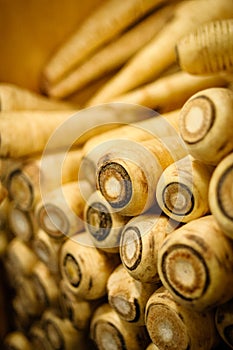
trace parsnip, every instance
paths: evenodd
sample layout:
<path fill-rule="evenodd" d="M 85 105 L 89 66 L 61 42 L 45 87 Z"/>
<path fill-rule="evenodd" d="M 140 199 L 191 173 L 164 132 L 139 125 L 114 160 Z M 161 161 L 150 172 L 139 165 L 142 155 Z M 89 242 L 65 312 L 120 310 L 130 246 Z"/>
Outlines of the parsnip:
<path fill-rule="evenodd" d="M 121 3 L 117 0 L 107 0 L 87 17 L 80 25 L 71 37 L 60 48 L 51 58 L 44 69 L 42 85 L 46 86 L 47 80 L 49 83 L 58 81 L 75 66 L 82 62 L 102 45 L 106 44 L 109 41 L 154 8 L 165 1 L 163 0 L 129 0 L 125 3 Z"/>
<path fill-rule="evenodd" d="M 166 6 L 161 9 L 155 10 L 153 13 L 117 38 L 102 48 L 95 54 L 82 64 L 76 68 L 75 68 L 57 83 L 53 84 L 47 86 L 47 92 L 49 96 L 56 98 L 63 98 L 86 86 L 91 82 L 116 69 L 121 67 L 124 63 L 153 38 L 153 37 L 172 17 L 174 6 Z"/>
<path fill-rule="evenodd" d="M 114 102 L 129 103 L 142 105 L 149 108 L 152 108 L 160 113 L 165 113 L 181 108 L 186 101 L 195 93 L 201 90 L 213 87 L 226 87 L 229 82 L 229 75 L 210 74 L 205 76 L 194 76 L 188 73 L 182 71 L 157 79 L 153 82 L 145 85 L 125 94 L 113 99 Z"/>
<path fill-rule="evenodd" d="M 152 41 L 141 50 L 124 66 L 122 70 L 111 79 L 89 100 L 88 105 L 100 104 L 108 101 L 143 84 L 155 79 L 164 70 L 170 65 L 176 61 L 175 46 L 178 40 L 196 28 L 201 24 L 215 20 L 231 18 L 233 15 L 233 2 L 226 0 L 219 0 L 215 1 L 214 6 L 212 0 L 196 0 L 192 1 L 182 1 L 174 11 L 173 19 L 164 27 Z"/>
<path fill-rule="evenodd" d="M 75 108 L 71 104 L 50 99 L 24 88 L 18 86 L 13 84 L 5 83 L 0 83 L 0 111 L 5 111 L 28 110 L 58 110 L 71 109 Z"/>
<path fill-rule="evenodd" d="M 233 168 L 233 153 L 231 153 L 222 160 L 217 166 L 211 178 L 209 188 L 209 193 L 208 198 L 211 212 L 217 221 L 219 225 L 224 232 L 229 238 L 233 239 L 233 202 L 232 190 Z"/>
<path fill-rule="evenodd" d="M 184 350 L 188 349 L 193 350 L 207 350 L 215 348 L 219 341 L 218 334 L 215 327 L 214 315 L 214 311 L 202 312 L 195 312 L 187 309 L 175 301 L 170 293 L 163 286 L 152 294 L 149 299 L 146 306 L 146 312 L 145 316 L 147 329 L 152 340 L 160 350 L 176 350 L 174 349 Z"/>
<path fill-rule="evenodd" d="M 211 165 L 216 165 L 228 154 L 233 151 L 233 123 L 232 119 L 233 101 L 233 91 L 227 88 L 213 87 L 208 89 L 202 90 L 193 95 L 184 105 L 181 109 L 179 127 L 181 136 L 184 141 L 188 151 L 194 158 Z"/>
<path fill-rule="evenodd" d="M 185 307 L 198 312 L 215 308 L 216 306 L 228 301 L 233 298 L 233 293 L 232 289 L 228 287 L 233 280 L 232 268 L 233 258 L 233 242 L 223 233 L 212 215 L 208 215 L 191 221 L 179 228 L 166 238 L 158 254 L 158 270 L 160 278 L 165 288 L 169 290 L 177 302 Z"/>
<path fill-rule="evenodd" d="M 194 31 L 180 39 L 176 45 L 177 60 L 182 70 L 186 71 L 192 74 L 203 74 L 214 73 L 222 71 L 232 71 L 233 67 L 233 43 L 232 39 L 233 33 L 233 18 L 224 20 L 212 21 L 202 25 Z"/>
<path fill-rule="evenodd" d="M 214 168 L 196 160 L 189 156 L 188 156 L 168 166 L 163 172 L 158 182 L 156 190 L 156 199 L 162 211 L 173 219 L 179 222 L 188 222 L 209 213 L 209 209 L 208 194 L 210 181 Z"/>

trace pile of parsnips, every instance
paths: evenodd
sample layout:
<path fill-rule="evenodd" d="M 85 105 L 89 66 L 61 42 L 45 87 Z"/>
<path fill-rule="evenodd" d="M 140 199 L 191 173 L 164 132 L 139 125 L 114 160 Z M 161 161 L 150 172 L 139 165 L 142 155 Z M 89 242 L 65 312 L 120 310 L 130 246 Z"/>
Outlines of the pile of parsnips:
<path fill-rule="evenodd" d="M 1 232 L 1 254 L 12 296 L 12 328 L 5 338 L 5 345 L 19 349 L 91 349 L 93 340 L 98 349 L 188 349 L 195 350 L 233 347 L 232 335 L 233 265 L 233 227 L 232 206 L 233 130 L 232 126 L 233 94 L 231 89 L 233 53 L 232 27 L 233 2 L 228 0 L 205 0 L 165 2 L 167 1 L 108 1 L 82 24 L 74 35 L 51 59 L 43 71 L 41 87 L 49 97 L 43 97 L 15 86 L 1 84 L 1 106 L 0 130 L 1 134 Z M 112 70 L 118 70 L 87 104 L 90 108 L 78 111 L 68 103 L 54 100 L 64 98 Z"/>

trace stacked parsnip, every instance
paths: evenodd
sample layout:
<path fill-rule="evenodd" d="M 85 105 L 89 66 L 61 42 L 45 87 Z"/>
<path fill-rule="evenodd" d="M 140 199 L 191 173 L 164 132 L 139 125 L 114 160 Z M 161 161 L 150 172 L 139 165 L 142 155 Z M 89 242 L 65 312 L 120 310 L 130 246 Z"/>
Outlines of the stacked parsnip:
<path fill-rule="evenodd" d="M 232 24 L 233 2 L 228 0 L 192 0 L 188 1 L 130 0 L 123 4 L 115 0 L 107 0 L 81 24 L 76 33 L 58 50 L 44 69 L 42 87 L 48 98 L 5 84 L 0 87 L 1 110 L 0 115 L 1 155 L 0 194 L 0 251 L 12 296 L 11 304 L 13 317 L 11 330 L 4 340 L 7 349 L 77 349 L 124 350 L 150 349 L 171 350 L 207 350 L 232 348 L 233 306 L 233 186 L 233 93 L 230 87 L 233 56 Z M 89 108 L 78 111 L 75 106 L 51 98 L 62 99 L 114 69 L 117 74 L 88 101 Z"/>

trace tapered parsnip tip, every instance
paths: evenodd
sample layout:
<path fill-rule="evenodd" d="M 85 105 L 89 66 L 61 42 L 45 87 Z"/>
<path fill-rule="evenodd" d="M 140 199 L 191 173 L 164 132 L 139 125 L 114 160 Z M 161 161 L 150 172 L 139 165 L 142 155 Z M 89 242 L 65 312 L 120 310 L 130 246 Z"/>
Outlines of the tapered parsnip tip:
<path fill-rule="evenodd" d="M 40 83 L 39 87 L 40 89 L 40 93 L 43 95 L 49 96 L 50 87 L 50 83 L 49 80 L 46 75 L 46 72 L 42 72 L 41 76 L 40 77 Z"/>

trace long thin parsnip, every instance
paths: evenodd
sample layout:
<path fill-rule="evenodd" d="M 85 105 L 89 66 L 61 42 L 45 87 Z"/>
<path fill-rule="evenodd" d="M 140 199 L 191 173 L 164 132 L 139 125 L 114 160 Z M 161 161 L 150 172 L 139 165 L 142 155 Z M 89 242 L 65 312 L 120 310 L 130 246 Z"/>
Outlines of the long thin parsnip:
<path fill-rule="evenodd" d="M 60 81 L 56 84 L 47 85 L 47 92 L 49 96 L 56 98 L 63 98 L 78 90 L 79 90 L 91 82 L 120 67 L 131 57 L 154 37 L 171 18 L 173 14 L 174 4 L 170 6 L 166 6 L 156 11 L 143 20 L 138 24 L 104 47 L 82 64 L 68 74 Z"/>
<path fill-rule="evenodd" d="M 129 0 L 123 3 L 116 0 L 107 0 L 98 8 L 85 20 L 81 24 L 72 36 L 60 48 L 52 57 L 45 67 L 43 74 L 43 80 L 42 84 L 46 86 L 46 80 L 50 83 L 58 81 L 75 66 L 82 62 L 102 45 L 106 44 L 109 41 L 115 36 L 131 25 L 151 10 L 166 0 Z"/>
<path fill-rule="evenodd" d="M 0 122 L 0 135 L 1 139 L 0 146 L 0 156 L 5 157 L 10 157 L 14 158 L 28 156 L 37 153 L 41 154 L 46 145 L 46 150 L 44 153 L 63 151 L 68 151 L 72 145 L 81 146 L 91 137 L 95 135 L 114 128 L 122 124 L 144 120 L 150 117 L 144 108 L 134 105 L 130 105 L 115 103 L 110 103 L 90 108 L 84 109 L 80 111 L 75 110 L 53 111 L 8 111 L 1 113 Z"/>
<path fill-rule="evenodd" d="M 170 65 L 176 61 L 175 46 L 178 40 L 185 35 L 189 33 L 203 23 L 219 19 L 231 18 L 233 14 L 233 5 L 232 1 L 224 0 L 216 0 L 213 5 L 212 0 L 197 0 L 193 1 L 184 1 L 180 3 L 174 11 L 173 19 L 164 27 L 152 41 L 141 50 L 125 65 L 121 71 L 117 74 L 92 97 L 87 105 L 92 105 L 106 102 L 118 96 L 154 79 Z"/>
<path fill-rule="evenodd" d="M 198 74 L 215 73 L 221 71 L 232 71 L 233 67 L 233 42 L 232 38 L 233 34 L 233 19 L 224 19 L 226 20 L 212 21 L 202 25 L 194 31 L 179 40 L 176 46 L 177 59 L 182 70 L 186 71 L 192 74 Z"/>
<path fill-rule="evenodd" d="M 0 111 L 5 111 L 28 110 L 58 110 L 71 109 L 75 107 L 73 105 L 63 102 L 57 101 L 50 99 L 26 89 L 12 84 L 0 83 Z"/>
<path fill-rule="evenodd" d="M 2 112 L 0 118 L 0 134 L 1 138 L 0 147 L 0 155 L 3 157 L 10 157 L 14 158 L 31 155 L 35 153 L 41 153 L 46 145 L 50 137 L 57 127 L 67 120 L 71 116 L 77 111 L 65 111 L 10 111 Z M 55 145 L 54 143 L 54 150 L 58 147 L 62 147 L 61 140 Z M 68 142 L 64 140 L 63 145 Z"/>
<path fill-rule="evenodd" d="M 205 76 L 195 76 L 185 72 L 179 71 L 179 72 L 157 79 L 153 82 L 145 85 L 135 90 L 119 96 L 112 100 L 116 102 L 138 104 L 150 108 L 152 108 L 158 112 L 165 113 L 182 107 L 186 100 L 199 91 L 205 89 L 212 87 L 219 87 L 226 86 L 229 82 L 229 75 L 210 74 Z"/>

